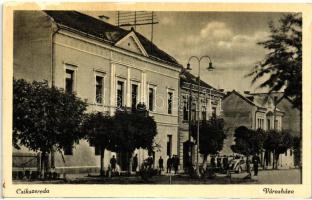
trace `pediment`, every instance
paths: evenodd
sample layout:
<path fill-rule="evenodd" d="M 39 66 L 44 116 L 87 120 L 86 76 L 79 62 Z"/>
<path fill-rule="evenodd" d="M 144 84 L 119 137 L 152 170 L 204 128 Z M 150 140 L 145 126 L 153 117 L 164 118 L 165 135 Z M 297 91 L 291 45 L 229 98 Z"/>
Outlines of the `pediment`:
<path fill-rule="evenodd" d="M 135 53 L 141 54 L 145 56 L 149 56 L 148 55 L 136 35 L 132 30 L 131 32 L 124 37 L 120 39 L 120 40 L 115 43 L 115 46 L 122 48 Z"/>

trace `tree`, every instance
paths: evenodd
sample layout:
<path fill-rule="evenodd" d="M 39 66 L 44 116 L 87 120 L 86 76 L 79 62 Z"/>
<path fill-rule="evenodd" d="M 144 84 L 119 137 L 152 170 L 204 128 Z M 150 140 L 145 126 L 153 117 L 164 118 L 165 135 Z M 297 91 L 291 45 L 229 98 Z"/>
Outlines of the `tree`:
<path fill-rule="evenodd" d="M 17 80 L 13 79 L 13 143 L 14 147 L 18 148 L 22 145 L 34 151 L 40 151 L 42 154 L 42 161 L 46 160 L 46 154 L 55 150 L 60 151 L 65 148 L 72 147 L 82 136 L 80 130 L 80 128 L 86 108 L 86 103 L 81 100 L 74 94 L 70 94 L 64 93 L 64 91 L 55 87 L 49 87 L 47 81 L 41 82 L 34 81 L 31 84 L 22 79 Z M 44 174 L 44 165 L 42 168 Z"/>
<path fill-rule="evenodd" d="M 224 123 L 223 119 L 212 118 L 208 121 L 203 121 L 200 126 L 199 129 L 199 149 L 200 153 L 204 155 L 204 161 L 206 161 L 208 155 L 211 154 L 217 154 L 223 147 L 223 143 L 226 136 L 224 132 Z M 192 134 L 195 139 L 197 139 L 196 129 L 196 125 L 194 125 L 192 129 Z"/>
<path fill-rule="evenodd" d="M 139 104 L 138 107 L 131 112 L 129 112 L 126 110 L 116 112 L 114 119 L 114 136 L 112 139 L 115 145 L 115 151 L 121 153 L 127 153 L 130 158 L 135 149 L 141 148 L 151 150 L 153 149 L 154 137 L 156 136 L 157 132 L 156 122 L 154 121 L 153 117 L 149 116 L 147 110 L 146 112 L 146 107 Z M 128 170 L 130 170 L 131 162 L 130 160 Z"/>
<path fill-rule="evenodd" d="M 104 157 L 105 149 L 111 150 L 115 148 L 113 148 L 113 144 L 112 137 L 114 133 L 114 128 L 113 119 L 110 115 L 105 115 L 101 112 L 97 112 L 95 113 L 91 113 L 87 115 L 83 124 L 83 132 L 86 134 L 85 137 L 89 143 L 95 146 L 95 148 L 99 148 L 100 152 L 100 164 L 101 162 L 100 175 L 103 176 L 104 174 Z"/>
<path fill-rule="evenodd" d="M 246 156 L 248 156 L 260 153 L 263 147 L 263 145 L 265 137 L 265 132 L 261 129 L 256 130 L 249 129 L 244 126 L 242 126 L 235 129 L 235 135 L 234 133 L 235 139 L 235 144 L 230 147 L 233 151 L 233 152 L 242 154 Z"/>
<path fill-rule="evenodd" d="M 288 132 L 282 131 L 270 130 L 267 132 L 267 136 L 263 146 L 265 150 L 266 150 L 273 153 L 273 169 L 277 169 L 278 168 L 277 164 L 279 159 L 279 155 L 286 152 L 288 149 L 292 147 L 293 143 L 293 138 Z"/>
<path fill-rule="evenodd" d="M 302 100 L 302 29 L 302 18 L 300 14 L 285 14 L 279 21 L 280 25 L 277 27 L 272 21 L 268 24 L 271 32 L 270 38 L 265 41 L 257 43 L 269 51 L 265 58 L 258 64 L 248 76 L 253 76 L 252 84 L 256 82 L 256 81 L 269 75 L 267 79 L 258 86 L 262 88 L 267 86 L 270 90 L 269 92 L 284 90 L 284 95 L 294 99 L 294 106 L 301 110 Z"/>
<path fill-rule="evenodd" d="M 295 166 L 297 166 L 301 167 L 301 138 L 297 136 L 293 138 L 293 143 L 294 159 L 295 159 L 294 162 Z"/>

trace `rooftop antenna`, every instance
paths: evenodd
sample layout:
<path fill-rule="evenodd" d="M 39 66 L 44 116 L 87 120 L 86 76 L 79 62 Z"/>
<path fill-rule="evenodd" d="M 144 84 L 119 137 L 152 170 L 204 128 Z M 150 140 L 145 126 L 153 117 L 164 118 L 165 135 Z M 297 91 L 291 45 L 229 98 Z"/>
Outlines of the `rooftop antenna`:
<path fill-rule="evenodd" d="M 138 26 L 142 26 L 151 25 L 151 39 L 150 37 L 151 45 L 150 47 L 152 51 L 152 48 L 154 31 L 154 25 L 159 23 L 154 12 L 152 10 L 151 12 L 145 11 L 117 11 L 117 26 L 120 27 L 130 27 L 134 29 L 135 31 Z"/>

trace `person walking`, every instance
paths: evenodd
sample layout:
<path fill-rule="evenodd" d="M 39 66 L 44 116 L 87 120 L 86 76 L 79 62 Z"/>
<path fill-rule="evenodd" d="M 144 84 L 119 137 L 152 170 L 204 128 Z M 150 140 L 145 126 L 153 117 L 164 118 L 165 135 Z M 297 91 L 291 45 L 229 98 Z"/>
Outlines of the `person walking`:
<path fill-rule="evenodd" d="M 216 157 L 212 156 L 210 162 L 212 168 L 215 168 L 216 164 L 215 163 L 215 158 Z"/>
<path fill-rule="evenodd" d="M 167 160 L 167 173 L 171 173 L 172 161 L 172 159 L 170 155 Z"/>
<path fill-rule="evenodd" d="M 152 156 L 149 156 L 147 160 L 148 161 L 148 165 L 149 169 L 152 169 L 153 167 L 154 160 Z"/>
<path fill-rule="evenodd" d="M 138 158 L 136 153 L 133 159 L 133 164 L 132 171 L 135 172 L 137 171 L 138 163 Z"/>
<path fill-rule="evenodd" d="M 159 170 L 162 171 L 164 170 L 163 163 L 163 159 L 160 155 L 160 157 L 158 161 L 159 166 Z"/>
<path fill-rule="evenodd" d="M 247 178 L 251 178 L 251 169 L 249 156 L 247 156 L 246 161 L 246 166 L 248 175 Z"/>
<path fill-rule="evenodd" d="M 116 172 L 116 165 L 117 161 L 114 154 L 113 156 L 110 160 L 110 164 L 111 166 L 112 172 Z"/>
<path fill-rule="evenodd" d="M 254 176 L 257 176 L 258 174 L 258 169 L 260 161 L 260 159 L 258 155 L 259 154 L 257 154 L 253 156 L 252 160 L 254 171 Z"/>
<path fill-rule="evenodd" d="M 177 174 L 179 163 L 179 159 L 177 155 L 174 155 L 172 159 L 172 163 L 174 170 L 175 174 Z"/>

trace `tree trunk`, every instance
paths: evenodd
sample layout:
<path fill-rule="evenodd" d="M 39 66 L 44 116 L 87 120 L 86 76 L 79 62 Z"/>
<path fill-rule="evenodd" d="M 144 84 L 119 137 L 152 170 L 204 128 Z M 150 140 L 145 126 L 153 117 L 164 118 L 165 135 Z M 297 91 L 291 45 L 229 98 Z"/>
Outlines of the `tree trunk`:
<path fill-rule="evenodd" d="M 129 157 L 128 161 L 129 159 L 128 173 L 131 174 L 132 170 L 132 163 L 133 159 L 132 158 L 133 152 L 132 152 L 128 154 L 128 159 Z"/>
<path fill-rule="evenodd" d="M 41 173 L 42 168 L 41 165 L 41 152 L 38 152 L 37 155 L 37 170 L 38 174 Z"/>
<path fill-rule="evenodd" d="M 276 153 L 276 158 L 275 156 L 276 163 L 275 167 L 277 167 L 274 169 L 278 169 L 278 163 L 279 157 L 279 153 Z"/>
<path fill-rule="evenodd" d="M 41 172 L 40 173 L 42 178 L 45 179 L 46 165 L 46 154 L 47 153 L 43 152 L 41 154 Z"/>
<path fill-rule="evenodd" d="M 100 151 L 101 149 L 100 162 L 100 176 L 104 176 L 105 173 L 104 168 L 104 158 L 105 148 L 101 147 Z"/>

